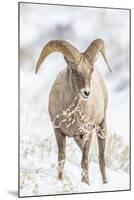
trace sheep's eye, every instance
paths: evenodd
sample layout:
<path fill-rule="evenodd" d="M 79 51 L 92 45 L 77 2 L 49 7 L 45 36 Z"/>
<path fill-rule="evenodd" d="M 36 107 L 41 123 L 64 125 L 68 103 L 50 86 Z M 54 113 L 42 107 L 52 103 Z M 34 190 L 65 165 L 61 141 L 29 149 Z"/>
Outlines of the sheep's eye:
<path fill-rule="evenodd" d="M 77 72 L 75 69 L 71 68 L 72 73 L 74 76 Z"/>
<path fill-rule="evenodd" d="M 82 85 L 84 84 L 84 78 L 83 80 L 80 76 L 79 79 L 79 84 Z"/>
<path fill-rule="evenodd" d="M 94 69 L 92 67 L 91 72 L 92 73 Z"/>
<path fill-rule="evenodd" d="M 72 70 L 72 75 L 74 79 L 78 79 L 78 76 L 75 70 Z"/>
<path fill-rule="evenodd" d="M 76 74 L 73 76 L 74 80 L 77 80 L 78 82 L 78 76 Z"/>

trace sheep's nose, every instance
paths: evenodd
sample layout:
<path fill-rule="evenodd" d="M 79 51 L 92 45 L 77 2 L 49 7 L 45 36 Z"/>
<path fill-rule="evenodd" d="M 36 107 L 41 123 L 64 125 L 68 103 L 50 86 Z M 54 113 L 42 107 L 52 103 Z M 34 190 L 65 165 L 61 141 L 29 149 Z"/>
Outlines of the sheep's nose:
<path fill-rule="evenodd" d="M 88 97 L 90 95 L 90 91 L 86 91 L 84 90 L 85 97 L 86 95 Z"/>

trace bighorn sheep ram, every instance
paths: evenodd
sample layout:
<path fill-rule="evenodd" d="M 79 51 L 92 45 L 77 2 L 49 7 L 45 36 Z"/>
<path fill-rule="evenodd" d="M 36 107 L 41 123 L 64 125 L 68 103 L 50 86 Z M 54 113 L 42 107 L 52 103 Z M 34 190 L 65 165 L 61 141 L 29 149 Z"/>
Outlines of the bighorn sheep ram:
<path fill-rule="evenodd" d="M 96 130 L 98 142 L 99 156 L 99 164 L 102 177 L 103 183 L 107 183 L 105 168 L 105 160 L 104 156 L 105 146 L 106 138 L 105 140 L 106 130 L 106 112 L 108 101 L 108 96 L 106 86 L 103 78 L 98 70 L 94 65 L 96 57 L 99 52 L 101 53 L 110 71 L 111 71 L 109 66 L 105 55 L 104 42 L 100 39 L 96 39 L 89 46 L 84 53 L 80 53 L 78 49 L 77 49 L 67 41 L 57 40 L 49 41 L 43 49 L 39 58 L 36 67 L 36 74 L 40 66 L 48 55 L 54 52 L 59 52 L 63 54 L 66 62 L 67 62 L 67 67 L 59 73 L 51 89 L 49 97 L 49 112 L 51 120 L 54 126 L 54 130 L 58 147 L 58 158 L 59 164 L 58 177 L 61 181 L 63 178 L 63 170 L 65 162 L 65 158 L 66 136 L 73 137 L 76 142 L 80 148 L 82 152 L 82 159 L 81 163 L 82 171 L 82 182 L 89 184 L 88 169 L 88 159 L 89 149 L 91 142 L 92 135 L 94 127 L 98 127 L 94 130 Z"/>

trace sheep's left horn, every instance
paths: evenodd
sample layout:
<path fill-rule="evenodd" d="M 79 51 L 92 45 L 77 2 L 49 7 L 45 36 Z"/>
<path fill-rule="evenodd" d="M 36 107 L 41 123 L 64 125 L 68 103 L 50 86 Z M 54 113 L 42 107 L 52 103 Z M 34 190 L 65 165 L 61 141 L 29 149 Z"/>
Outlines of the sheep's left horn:
<path fill-rule="evenodd" d="M 97 54 L 100 52 L 102 55 L 108 67 L 110 72 L 112 72 L 112 71 L 109 65 L 106 57 L 105 50 L 104 41 L 101 39 L 97 39 L 93 41 L 84 53 L 87 58 L 88 58 L 89 62 L 93 65 L 96 59 Z"/>

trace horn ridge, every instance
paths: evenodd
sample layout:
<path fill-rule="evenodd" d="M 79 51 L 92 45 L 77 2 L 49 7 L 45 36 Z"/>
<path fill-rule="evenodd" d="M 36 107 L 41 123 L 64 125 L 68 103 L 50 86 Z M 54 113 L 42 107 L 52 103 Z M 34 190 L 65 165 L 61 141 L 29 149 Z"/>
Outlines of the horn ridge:
<path fill-rule="evenodd" d="M 59 52 L 63 54 L 67 59 L 76 63 L 79 63 L 81 53 L 80 55 L 80 53 L 72 44 L 66 41 L 62 40 L 53 40 L 49 42 L 43 47 L 45 48 L 43 48 L 37 63 L 36 66 L 36 73 L 37 73 L 40 66 L 48 55 L 55 52 Z"/>
<path fill-rule="evenodd" d="M 105 48 L 104 41 L 101 39 L 97 39 L 93 41 L 84 53 L 85 55 L 88 59 L 91 64 L 94 65 L 96 59 L 96 55 L 100 52 L 103 57 L 103 58 L 107 65 L 110 72 L 112 72 L 112 71 L 109 65 L 106 57 Z"/>

